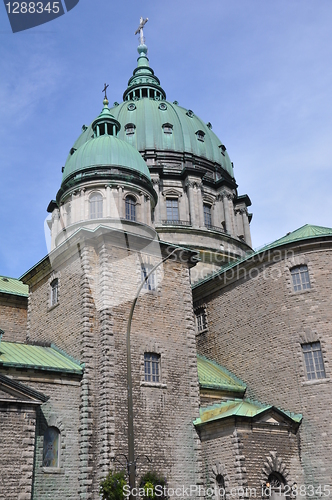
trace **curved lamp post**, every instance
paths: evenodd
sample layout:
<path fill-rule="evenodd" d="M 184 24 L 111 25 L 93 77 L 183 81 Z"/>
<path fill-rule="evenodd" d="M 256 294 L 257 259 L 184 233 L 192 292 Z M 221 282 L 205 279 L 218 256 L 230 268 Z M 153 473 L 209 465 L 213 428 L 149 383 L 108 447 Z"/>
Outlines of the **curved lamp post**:
<path fill-rule="evenodd" d="M 127 378 L 128 400 L 128 470 L 130 493 L 130 500 L 134 500 L 134 496 L 132 492 L 135 487 L 135 473 L 136 465 L 134 449 L 134 438 L 133 415 L 132 381 L 131 362 L 130 336 L 132 319 L 135 307 L 140 293 L 144 285 L 148 280 L 150 276 L 156 269 L 173 255 L 179 248 L 175 248 L 170 254 L 154 266 L 141 283 L 137 290 L 136 295 L 131 306 L 127 327 Z"/>

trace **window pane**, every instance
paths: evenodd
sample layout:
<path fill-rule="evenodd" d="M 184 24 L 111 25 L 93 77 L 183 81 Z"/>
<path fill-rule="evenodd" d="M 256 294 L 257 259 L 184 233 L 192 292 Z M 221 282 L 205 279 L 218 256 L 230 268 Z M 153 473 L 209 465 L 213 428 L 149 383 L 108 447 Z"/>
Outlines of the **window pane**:
<path fill-rule="evenodd" d="M 51 306 L 56 305 L 58 301 L 58 280 L 56 279 L 52 281 L 51 286 Z"/>
<path fill-rule="evenodd" d="M 178 199 L 174 198 L 167 198 L 166 201 L 167 221 L 178 221 L 179 219 L 178 203 Z"/>
<path fill-rule="evenodd" d="M 131 196 L 127 196 L 125 202 L 126 215 L 125 216 L 127 220 L 135 221 L 136 219 L 136 200 Z"/>
<path fill-rule="evenodd" d="M 160 356 L 159 354 L 151 353 L 145 353 L 144 356 L 145 377 L 145 381 L 155 382 L 159 382 L 160 380 Z"/>
<path fill-rule="evenodd" d="M 154 271 L 149 277 L 147 281 L 146 280 L 143 286 L 143 289 L 154 290 L 156 289 L 156 272 Z M 152 265 L 148 264 L 141 264 L 141 281 L 143 282 L 148 275 L 151 271 L 153 267 Z"/>
<path fill-rule="evenodd" d="M 304 356 L 307 378 L 309 380 L 325 378 L 325 372 L 320 342 L 313 342 L 315 343 L 310 343 L 302 345 L 302 348 Z"/>
<path fill-rule="evenodd" d="M 200 332 L 206 329 L 207 328 L 206 315 L 205 309 L 200 309 L 195 312 L 196 318 L 197 331 Z"/>
<path fill-rule="evenodd" d="M 56 428 L 52 427 L 48 427 L 45 432 L 44 436 L 43 459 L 43 467 L 59 467 L 59 441 L 60 433 Z"/>
<path fill-rule="evenodd" d="M 308 269 L 306 265 L 301 265 L 303 266 L 298 266 L 291 269 L 292 281 L 294 291 L 304 290 L 307 289 L 311 288 L 309 274 Z"/>
<path fill-rule="evenodd" d="M 103 200 L 101 195 L 99 194 L 95 194 L 90 197 L 90 219 L 102 218 L 103 216 Z"/>

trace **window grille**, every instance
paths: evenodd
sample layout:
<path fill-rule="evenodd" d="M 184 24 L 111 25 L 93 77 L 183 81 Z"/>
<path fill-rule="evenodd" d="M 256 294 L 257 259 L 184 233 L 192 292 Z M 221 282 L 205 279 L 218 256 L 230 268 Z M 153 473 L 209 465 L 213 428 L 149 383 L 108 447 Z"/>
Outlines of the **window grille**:
<path fill-rule="evenodd" d="M 103 216 L 103 199 L 101 194 L 97 193 L 94 193 L 90 198 L 90 219 L 95 219 L 104 217 Z"/>
<path fill-rule="evenodd" d="M 316 342 L 312 343 L 302 344 L 302 349 L 304 357 L 306 370 L 307 380 L 321 379 L 326 377 L 325 372 L 320 342 Z"/>
<path fill-rule="evenodd" d="M 145 381 L 150 382 L 160 382 L 160 356 L 159 354 L 151 353 L 145 353 L 144 356 L 144 363 Z"/>
<path fill-rule="evenodd" d="M 308 269 L 306 265 L 303 265 L 292 268 L 291 270 L 292 282 L 294 291 L 298 291 L 303 290 L 310 289 L 311 287 Z"/>
<path fill-rule="evenodd" d="M 125 200 L 125 218 L 128 220 L 132 221 L 136 221 L 136 201 L 134 197 L 132 196 L 127 196 Z"/>

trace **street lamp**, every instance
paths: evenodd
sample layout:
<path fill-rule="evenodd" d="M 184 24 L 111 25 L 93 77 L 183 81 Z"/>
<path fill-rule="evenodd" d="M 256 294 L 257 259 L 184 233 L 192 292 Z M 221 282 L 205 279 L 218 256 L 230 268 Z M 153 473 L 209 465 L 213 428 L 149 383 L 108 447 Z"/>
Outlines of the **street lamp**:
<path fill-rule="evenodd" d="M 134 449 L 134 437 L 133 414 L 132 382 L 131 361 L 130 336 L 132 319 L 135 307 L 140 293 L 144 285 L 148 280 L 150 276 L 156 269 L 173 255 L 179 248 L 176 248 L 152 268 L 148 274 L 145 277 L 138 288 L 130 310 L 127 326 L 127 378 L 128 400 L 128 470 L 130 493 L 130 500 L 134 500 L 134 496 L 132 492 L 135 487 L 135 473 L 136 465 Z"/>

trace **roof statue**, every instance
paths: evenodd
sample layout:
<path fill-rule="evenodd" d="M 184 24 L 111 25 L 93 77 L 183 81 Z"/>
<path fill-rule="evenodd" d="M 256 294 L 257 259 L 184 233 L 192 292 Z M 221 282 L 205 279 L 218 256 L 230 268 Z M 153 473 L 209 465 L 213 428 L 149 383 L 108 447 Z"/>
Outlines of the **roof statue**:
<path fill-rule="evenodd" d="M 135 35 L 139 33 L 140 35 L 140 44 L 143 45 L 144 45 L 143 27 L 144 27 L 148 20 L 148 18 L 145 19 L 144 20 L 142 16 L 140 19 L 140 24 L 138 28 L 135 33 Z"/>

